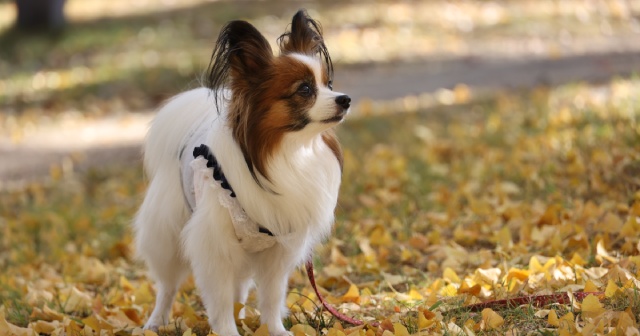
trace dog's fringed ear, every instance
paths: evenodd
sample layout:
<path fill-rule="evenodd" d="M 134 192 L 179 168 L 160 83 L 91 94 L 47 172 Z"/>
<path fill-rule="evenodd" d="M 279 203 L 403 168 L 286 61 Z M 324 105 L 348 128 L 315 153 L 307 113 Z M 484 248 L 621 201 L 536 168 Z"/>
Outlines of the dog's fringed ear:
<path fill-rule="evenodd" d="M 294 53 L 298 53 L 313 56 L 317 55 L 323 59 L 326 67 L 328 79 L 328 84 L 330 88 L 332 87 L 333 71 L 333 65 L 322 35 L 322 28 L 319 22 L 312 19 L 304 9 L 300 9 L 294 16 L 291 23 L 291 30 L 284 33 L 278 39 L 280 49 L 283 54 Z"/>
<path fill-rule="evenodd" d="M 233 83 L 229 83 L 229 79 L 248 80 L 252 78 L 256 78 L 259 73 L 266 68 L 273 57 L 273 52 L 268 42 L 260 32 L 252 25 L 245 21 L 232 21 L 222 28 L 213 52 L 207 72 L 206 85 L 213 90 L 220 89 L 228 85 L 233 85 Z M 219 100 L 223 90 L 219 90 L 215 97 L 216 105 L 220 111 Z"/>

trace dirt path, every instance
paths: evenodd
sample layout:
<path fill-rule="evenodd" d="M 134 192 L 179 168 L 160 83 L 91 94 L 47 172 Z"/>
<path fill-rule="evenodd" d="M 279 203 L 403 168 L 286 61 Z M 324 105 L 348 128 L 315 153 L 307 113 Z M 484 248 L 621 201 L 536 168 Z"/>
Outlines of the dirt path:
<path fill-rule="evenodd" d="M 366 97 L 375 100 L 384 100 L 433 91 L 442 88 L 451 88 L 460 83 L 467 84 L 474 92 L 489 92 L 496 90 L 533 87 L 540 84 L 557 85 L 574 81 L 602 81 L 618 75 L 626 76 L 640 71 L 640 51 L 615 52 L 542 59 L 465 58 L 421 63 L 377 64 L 337 69 L 335 81 L 337 90 L 350 94 L 355 101 Z M 21 185 L 24 181 L 45 178 L 50 174 L 51 167 L 60 167 L 68 171 L 109 164 L 136 162 L 140 157 L 140 145 L 153 114 L 149 112 L 110 117 L 99 120 L 65 121 L 52 125 L 34 127 L 17 144 L 6 135 L 0 135 L 0 190 Z"/>
<path fill-rule="evenodd" d="M 356 100 L 366 97 L 376 100 L 392 99 L 409 95 L 435 91 L 441 88 L 452 88 L 461 82 L 469 86 L 475 91 L 488 92 L 496 90 L 529 88 L 537 85 L 544 84 L 553 86 L 575 81 L 601 82 L 617 75 L 627 76 L 640 71 L 640 51 L 628 51 L 616 53 L 591 54 L 552 59 L 476 58 L 467 58 L 425 63 L 384 64 L 367 67 L 347 69 L 336 72 L 337 89 L 348 93 Z"/>

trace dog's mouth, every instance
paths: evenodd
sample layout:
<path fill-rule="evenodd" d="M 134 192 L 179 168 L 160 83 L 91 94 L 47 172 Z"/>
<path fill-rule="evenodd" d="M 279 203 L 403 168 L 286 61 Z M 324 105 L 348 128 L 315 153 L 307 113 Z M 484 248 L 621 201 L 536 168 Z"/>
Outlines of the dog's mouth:
<path fill-rule="evenodd" d="M 321 120 L 322 123 L 334 123 L 339 122 L 343 120 L 347 113 L 347 111 L 346 109 L 338 112 L 332 117 L 325 119 Z"/>

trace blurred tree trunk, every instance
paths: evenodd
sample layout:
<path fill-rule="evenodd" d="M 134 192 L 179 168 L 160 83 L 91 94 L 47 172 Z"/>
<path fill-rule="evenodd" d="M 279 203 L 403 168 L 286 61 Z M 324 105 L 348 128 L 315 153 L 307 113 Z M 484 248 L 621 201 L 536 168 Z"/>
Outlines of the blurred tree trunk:
<path fill-rule="evenodd" d="M 65 25 L 64 8 L 65 0 L 15 0 L 17 9 L 17 28 L 25 30 L 56 30 L 61 28 Z"/>

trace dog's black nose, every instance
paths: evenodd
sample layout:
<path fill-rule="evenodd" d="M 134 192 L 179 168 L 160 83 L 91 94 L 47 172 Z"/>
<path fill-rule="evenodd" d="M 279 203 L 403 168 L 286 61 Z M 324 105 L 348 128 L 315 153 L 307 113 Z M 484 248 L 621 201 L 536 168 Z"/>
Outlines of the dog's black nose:
<path fill-rule="evenodd" d="M 336 97 L 335 101 L 337 104 L 345 109 L 348 109 L 350 106 L 351 98 L 347 95 L 341 95 L 337 97 Z"/>

